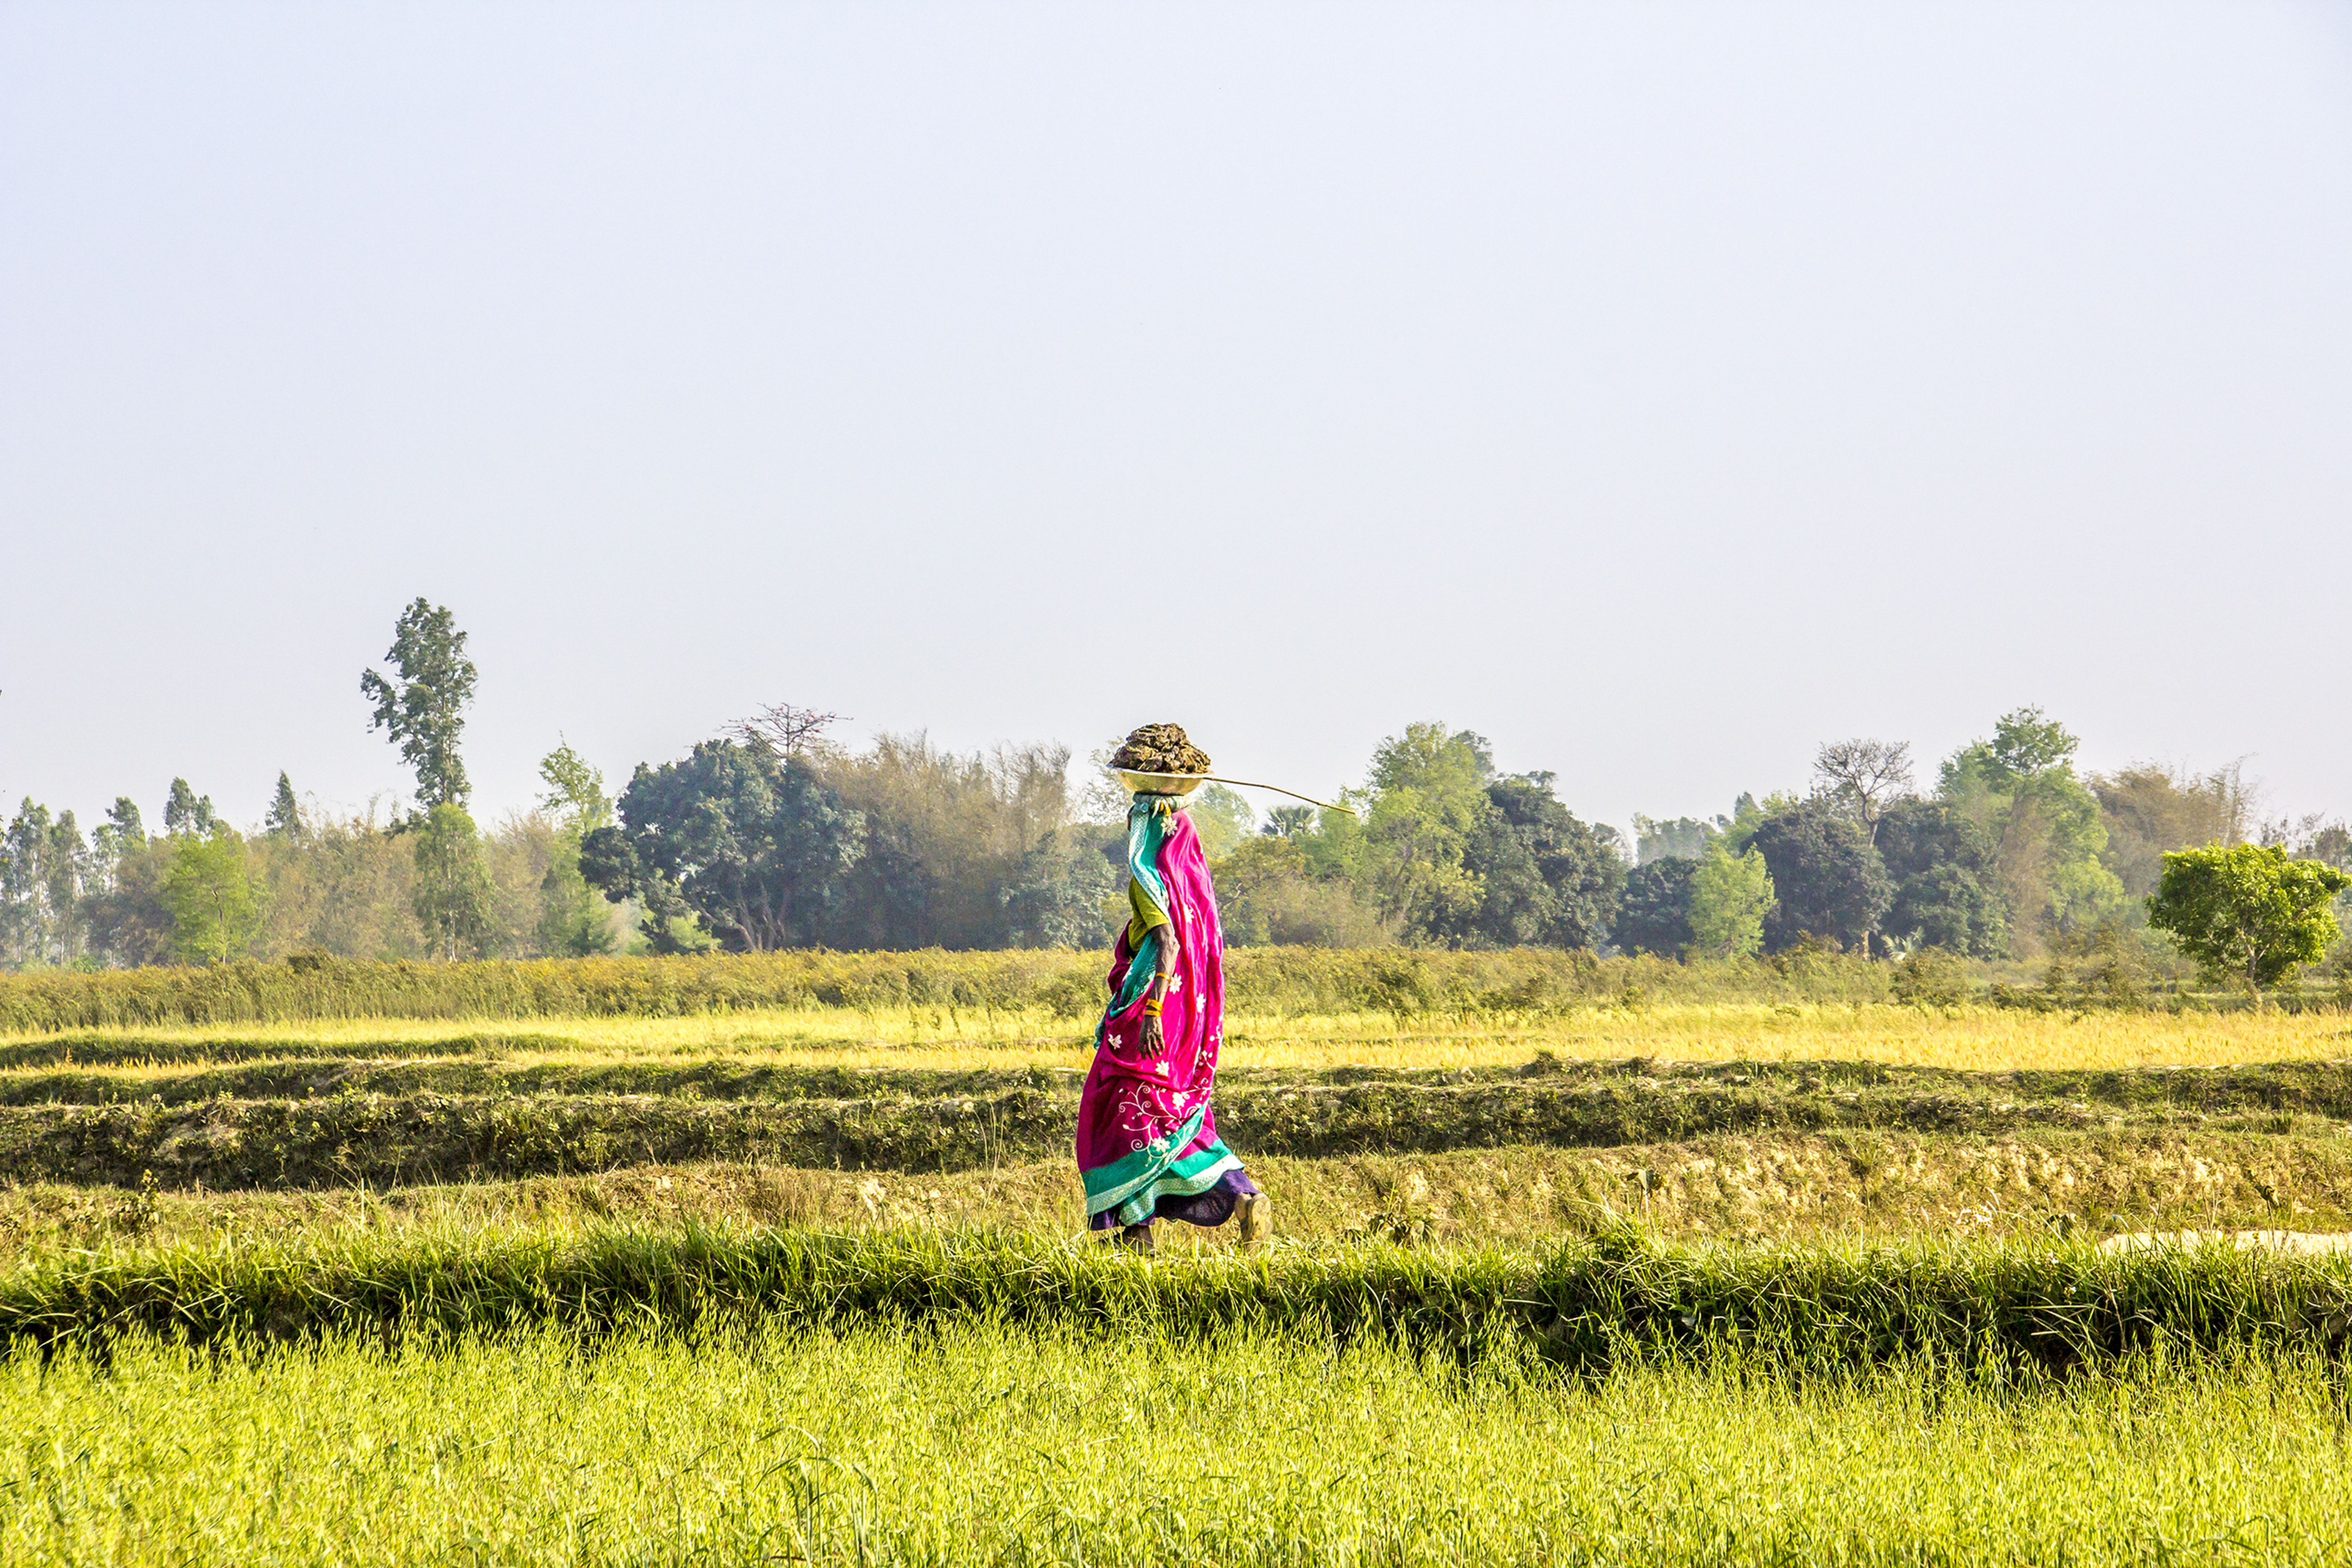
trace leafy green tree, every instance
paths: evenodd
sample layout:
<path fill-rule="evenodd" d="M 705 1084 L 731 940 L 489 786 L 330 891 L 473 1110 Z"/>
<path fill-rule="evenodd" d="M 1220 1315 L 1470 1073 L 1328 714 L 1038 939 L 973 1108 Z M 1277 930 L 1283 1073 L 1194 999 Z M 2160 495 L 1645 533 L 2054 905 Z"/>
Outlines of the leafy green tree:
<path fill-rule="evenodd" d="M 459 751 L 466 706 L 471 701 L 477 679 L 476 666 L 463 656 L 467 635 L 457 629 L 451 613 L 418 596 L 400 616 L 387 658 L 398 674 L 391 680 L 372 668 L 362 673 L 361 692 L 376 703 L 370 728 L 386 730 L 417 778 L 417 801 L 426 810 L 444 804 L 465 807 L 470 790 Z"/>
<path fill-rule="evenodd" d="M 2101 859 L 2130 897 L 2142 901 L 2153 892 L 2162 871 L 2162 857 L 2166 851 L 2210 844 L 2235 845 L 2252 837 L 2253 795 L 2238 763 L 2200 773 L 2164 764 L 2141 764 L 2084 780 L 2097 800 L 2107 839 Z"/>
<path fill-rule="evenodd" d="M 176 777 L 172 782 L 164 816 L 165 833 L 170 837 L 191 836 L 201 837 L 210 835 L 216 821 L 209 796 L 198 797 L 184 779 Z"/>
<path fill-rule="evenodd" d="M 580 846 L 585 835 L 613 823 L 613 806 L 601 773 L 563 741 L 541 761 L 539 772 L 547 788 L 540 805 L 551 815 L 556 829 L 548 868 L 541 883 L 540 918 L 534 939 L 540 952 L 586 957 L 613 951 L 615 944 L 608 900 L 588 884 L 580 868 Z"/>
<path fill-rule="evenodd" d="M 2170 932 L 2179 947 L 2213 980 L 2238 979 L 2257 991 L 2281 983 L 2300 965 L 2319 961 L 2340 934 L 2332 907 L 2336 896 L 2352 885 L 2352 875 L 2318 861 L 2292 859 L 2284 847 L 2240 844 L 2168 852 L 2157 890 L 2146 902 L 2151 926 Z"/>
<path fill-rule="evenodd" d="M 215 823 L 207 834 L 178 833 L 171 840 L 160 893 L 172 919 L 173 942 L 181 962 L 212 964 L 247 954 L 264 916 L 261 885 L 242 837 L 225 824 Z"/>
<path fill-rule="evenodd" d="M 1999 873 L 1998 846 L 1984 827 L 1948 802 L 1912 799 L 1896 802 L 1886 809 L 1880 821 L 1876 844 L 1894 885 L 1893 900 L 1880 928 L 1907 943 L 1935 947 L 1948 953 L 1996 958 L 2007 951 L 2009 930 L 2007 902 Z"/>
<path fill-rule="evenodd" d="M 1825 799 L 1817 797 L 1769 816 L 1756 829 L 1752 843 L 1769 869 L 1776 903 L 1765 929 L 1766 946 L 1775 952 L 1790 946 L 1807 935 L 1830 938 L 1848 947 L 1862 948 L 1888 909 L 1893 898 L 1884 862 L 1862 821 Z"/>
<path fill-rule="evenodd" d="M 1188 808 L 1206 858 L 1213 865 L 1222 860 L 1243 842 L 1255 835 L 1257 825 L 1257 812 L 1241 794 L 1221 785 L 1208 784 L 1194 793 Z"/>
<path fill-rule="evenodd" d="M 478 956 L 490 929 L 491 884 L 475 823 L 461 806 L 445 800 L 433 805 L 415 826 L 412 905 L 432 956 L 448 962 Z"/>
<path fill-rule="evenodd" d="M 582 841 L 582 868 L 588 880 L 614 898 L 638 897 L 647 912 L 643 930 L 658 951 L 675 947 L 674 917 L 691 916 L 734 950 L 763 951 L 811 942 L 821 930 L 836 884 L 861 854 L 864 823 L 860 814 L 844 809 L 805 761 L 727 740 L 698 743 L 689 758 L 654 768 L 640 763 L 619 803 L 620 825 L 590 831 Z"/>
<path fill-rule="evenodd" d="M 1718 957 L 1751 957 L 1762 948 L 1767 920 L 1775 906 L 1775 886 L 1764 856 L 1754 847 L 1735 855 L 1722 838 L 1710 844 L 1706 856 L 1692 873 L 1688 918 L 1693 952 Z"/>
<path fill-rule="evenodd" d="M 1485 891 L 1478 875 L 1465 864 L 1473 838 L 1484 834 L 1493 807 L 1485 789 L 1493 770 L 1485 740 L 1470 731 L 1449 732 L 1441 722 L 1419 722 L 1384 742 L 1374 756 L 1370 772 L 1371 803 L 1364 816 L 1354 873 L 1391 928 L 1412 939 L 1439 936 L 1474 923 Z"/>
<path fill-rule="evenodd" d="M 175 839 L 147 837 L 139 807 L 129 797 L 118 797 L 103 823 L 92 832 L 92 873 L 84 900 L 90 951 L 114 963 L 130 966 L 167 962 L 176 954 L 175 922 L 161 894 Z"/>
<path fill-rule="evenodd" d="M 575 840 L 591 831 L 613 824 L 613 804 L 605 790 L 603 775 L 561 737 L 559 746 L 541 761 L 539 771 L 546 788 L 541 801 L 541 808 L 550 813 L 561 830 L 572 836 Z"/>
<path fill-rule="evenodd" d="M 2126 911 L 2123 886 L 2101 860 L 2109 841 L 2097 799 L 2074 773 L 2072 760 L 2078 742 L 2062 725 L 2029 706 L 2001 716 L 1991 739 L 1964 747 L 1942 765 L 1937 795 L 1984 826 L 1996 843 L 1999 877 L 2011 918 L 2013 943 L 2032 952 L 2053 935 L 2095 926 Z"/>
<path fill-rule="evenodd" d="M 124 847 L 145 844 L 146 839 L 142 815 L 136 804 L 128 797 L 119 797 L 109 811 L 107 823 L 93 833 L 108 833 L 108 843 Z"/>
<path fill-rule="evenodd" d="M 1614 928 L 1614 942 L 1625 951 L 1673 957 L 1693 946 L 1696 939 L 1691 921 L 1696 876 L 1701 866 L 1700 858 L 1669 856 L 1651 859 L 1630 873 Z"/>
<path fill-rule="evenodd" d="M 1355 885 L 1344 878 L 1315 875 L 1307 854 L 1311 837 L 1259 837 L 1241 846 L 1216 868 L 1217 898 L 1227 943 L 1234 946 L 1287 945 L 1354 948 L 1384 946 L 1393 940 L 1370 905 L 1360 897 Z"/>
<path fill-rule="evenodd" d="M 265 831 L 269 837 L 299 845 L 306 837 L 303 815 L 287 773 L 281 770 L 278 779 L 275 795 L 265 819 Z"/>
<path fill-rule="evenodd" d="M 1463 946 L 1596 948 L 1608 937 L 1625 883 L 1626 868 L 1618 853 L 1558 800 L 1551 787 L 1552 774 L 1541 773 L 1494 780 L 1485 789 L 1489 810 L 1465 839 L 1462 866 L 1476 881 L 1480 895 L 1475 907 L 1431 927 L 1425 935 Z"/>
<path fill-rule="evenodd" d="M 1024 858 L 1018 876 L 1000 892 L 1011 942 L 1015 946 L 1087 948 L 1108 946 L 1115 924 L 1105 910 L 1125 884 L 1124 838 L 1080 826 L 1048 830 Z"/>

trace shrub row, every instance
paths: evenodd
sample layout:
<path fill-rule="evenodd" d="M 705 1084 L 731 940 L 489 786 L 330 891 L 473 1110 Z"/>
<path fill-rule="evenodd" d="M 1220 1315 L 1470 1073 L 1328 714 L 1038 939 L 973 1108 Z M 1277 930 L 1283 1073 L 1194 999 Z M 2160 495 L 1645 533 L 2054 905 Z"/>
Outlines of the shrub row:
<path fill-rule="evenodd" d="M 2158 1124 L 2231 1117 L 2318 1116 L 2352 1121 L 2352 1061 L 2304 1061 L 2194 1068 L 1975 1070 L 1859 1062 L 1664 1062 L 1641 1058 L 1559 1058 L 1540 1051 L 1528 1064 L 1468 1068 L 1226 1067 L 1218 1077 L 1221 1108 L 1252 1091 L 1391 1087 L 1435 1090 L 1516 1085 L 1516 1092 L 1605 1090 L 1619 1100 L 1655 1101 L 1661 1109 L 1643 1116 L 1718 1129 L 1761 1124 L 1811 1127 L 1847 1124 L 1957 1131 L 2125 1121 Z M 56 1038 L 0 1049 L 0 1066 L 27 1069 L 0 1077 L 0 1106 L 153 1103 L 180 1107 L 221 1099 L 315 1099 L 341 1094 L 476 1096 L 657 1096 L 705 1100 L 948 1100 L 1034 1089 L 1075 1095 L 1083 1079 L 1078 1069 L 1049 1067 L 940 1068 L 782 1065 L 723 1057 L 694 1060 L 506 1060 L 505 1049 L 544 1050 L 546 1037 L 463 1036 L 450 1040 L 324 1048 L 300 1041 L 273 1047 L 195 1041 L 183 1048 L 204 1064 L 180 1072 L 120 1071 L 112 1064 L 168 1058 L 182 1047 L 146 1040 Z"/>
<path fill-rule="evenodd" d="M 388 1067 L 382 1080 L 403 1092 L 369 1092 L 362 1079 L 310 1098 L 163 1099 L 0 1106 L 0 1179 L 196 1187 L 218 1190 L 398 1184 L 589 1173 L 635 1164 L 723 1160 L 812 1168 L 950 1172 L 1067 1155 L 1076 1129 L 1076 1074 L 890 1074 L 891 1083 L 824 1083 L 843 1094 L 730 1098 L 632 1093 L 448 1093 L 415 1086 L 423 1068 Z M 1857 1090 L 1696 1075 L 1663 1079 L 1618 1072 L 1427 1083 L 1399 1075 L 1346 1083 L 1243 1077 L 1220 1088 L 1218 1130 L 1242 1154 L 1311 1157 L 1536 1145 L 1592 1147 L 1672 1142 L 1709 1135 L 1861 1131 L 1993 1136 L 2026 1131 L 2194 1126 L 2209 1131 L 2274 1131 L 2275 1112 L 2257 1107 L 2232 1113 L 2152 1107 L 2121 1112 L 2067 1099 L 2011 1100 L 1895 1083 Z M 2339 1073 L 2329 1109 L 2352 1109 Z M 708 1088 L 757 1089 L 759 1084 L 714 1082 Z"/>
<path fill-rule="evenodd" d="M 144 1026 L 387 1017 L 526 1019 L 556 1016 L 677 1016 L 766 1006 L 1041 1013 L 1071 1020 L 1093 1017 L 1104 1000 L 1104 956 L 1060 950 L 1035 952 L 844 953 L 811 951 L 753 954 L 430 963 L 300 957 L 285 963 L 99 972 L 46 971 L 0 978 L 0 1032 L 40 1032 Z M 1834 953 L 1686 965 L 1648 957 L 1598 959 L 1587 952 L 1529 949 L 1486 952 L 1268 948 L 1234 950 L 1228 957 L 1228 1005 L 1235 1011 L 1287 1014 L 1368 1012 L 1398 1015 L 1532 1013 L 1641 999 L 1879 1000 L 1888 995 L 1888 966 Z"/>
<path fill-rule="evenodd" d="M 696 1332 L 771 1318 L 835 1329 L 871 1325 L 909 1328 L 960 1320 L 1075 1324 L 1112 1331 L 1213 1335 L 1240 1324 L 1347 1339 L 1372 1335 L 1476 1356 L 1507 1348 L 1590 1372 L 1628 1360 L 1734 1355 L 1805 1372 L 1908 1363 L 2060 1373 L 2147 1353 L 2195 1360 L 2252 1352 L 2343 1354 L 2352 1332 L 2352 1269 L 2339 1260 L 2266 1258 L 2215 1247 L 2102 1255 L 2082 1247 L 1657 1247 L 1628 1229 L 1563 1246 L 1548 1257 L 1358 1250 L 1145 1264 L 1094 1248 L 981 1233 L 824 1234 L 685 1230 L 561 1243 L 543 1237 L 346 1243 L 298 1249 L 186 1249 L 141 1257 L 78 1257 L 0 1279 L 0 1340 L 54 1346 L 143 1331 L 196 1343 L 278 1342 L 341 1333 L 499 1334 L 548 1324 L 593 1336 L 624 1328 Z"/>

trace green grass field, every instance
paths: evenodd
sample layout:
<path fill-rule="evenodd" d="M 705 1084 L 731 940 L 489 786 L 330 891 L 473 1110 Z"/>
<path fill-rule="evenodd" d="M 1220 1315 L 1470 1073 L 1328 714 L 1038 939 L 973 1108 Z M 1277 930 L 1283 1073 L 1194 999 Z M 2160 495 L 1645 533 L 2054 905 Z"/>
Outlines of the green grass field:
<path fill-rule="evenodd" d="M 221 1359 L 142 1343 L 107 1360 L 17 1358 L 1 1371 L 0 1558 L 12 1563 L 2321 1563 L 2345 1560 L 2343 1498 L 2352 1487 L 2340 1372 L 2307 1361 L 2108 1376 L 2026 1393 L 1885 1372 L 1843 1382 L 1793 1382 L 1730 1365 L 1639 1367 L 1581 1382 L 1510 1366 L 1464 1373 L 1406 1350 L 1239 1331 L 1214 1342 L 977 1325 L 943 1332 L 772 1331 L 714 1345 L 637 1335 L 584 1355 L 564 1340 L 532 1334 L 403 1355 L 353 1342 Z"/>
<path fill-rule="evenodd" d="M 1258 956 L 1228 1026 L 1219 1121 L 1277 1203 L 1278 1243 L 1260 1255 L 1176 1226 L 1149 1268 L 1084 1238 L 1068 1142 L 1097 960 L 1048 955 L 822 955 L 707 963 L 342 968 L 0 983 L 0 1268 L 2 1562 L 1087 1562 L 2100 1563 L 2352 1561 L 2343 1513 L 2352 1263 L 2202 1250 L 2099 1255 L 2101 1237 L 2153 1230 L 2352 1231 L 2352 1019 L 2334 1009 L 1899 1006 L 1867 967 L 1686 973 L 1545 955 Z"/>

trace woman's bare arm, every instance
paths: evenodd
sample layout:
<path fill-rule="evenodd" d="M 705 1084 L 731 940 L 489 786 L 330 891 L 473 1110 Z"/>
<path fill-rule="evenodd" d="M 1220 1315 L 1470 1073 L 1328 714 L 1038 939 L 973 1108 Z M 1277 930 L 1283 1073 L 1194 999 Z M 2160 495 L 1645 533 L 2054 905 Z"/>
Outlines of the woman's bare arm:
<path fill-rule="evenodd" d="M 1171 922 L 1157 927 L 1158 940 L 1155 945 L 1155 959 L 1158 966 L 1147 995 L 1139 1047 L 1146 1056 L 1158 1056 L 1165 1047 L 1165 1036 L 1160 1015 L 1181 946 Z"/>

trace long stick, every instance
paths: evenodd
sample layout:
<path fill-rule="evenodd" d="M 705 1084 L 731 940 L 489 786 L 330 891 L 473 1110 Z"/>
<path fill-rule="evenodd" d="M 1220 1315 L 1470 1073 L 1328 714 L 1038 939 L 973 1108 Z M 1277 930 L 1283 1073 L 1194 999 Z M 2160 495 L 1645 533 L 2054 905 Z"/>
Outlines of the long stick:
<path fill-rule="evenodd" d="M 1244 781 L 1221 775 L 1190 774 L 1177 774 L 1146 772 L 1139 770 L 1113 770 L 1117 772 L 1131 773 L 1139 777 L 1171 779 L 1196 779 L 1241 786 L 1268 790 L 1296 798 L 1325 809 L 1341 812 L 1352 816 L 1359 815 L 1354 808 L 1324 801 L 1277 786 L 1252 781 Z"/>

